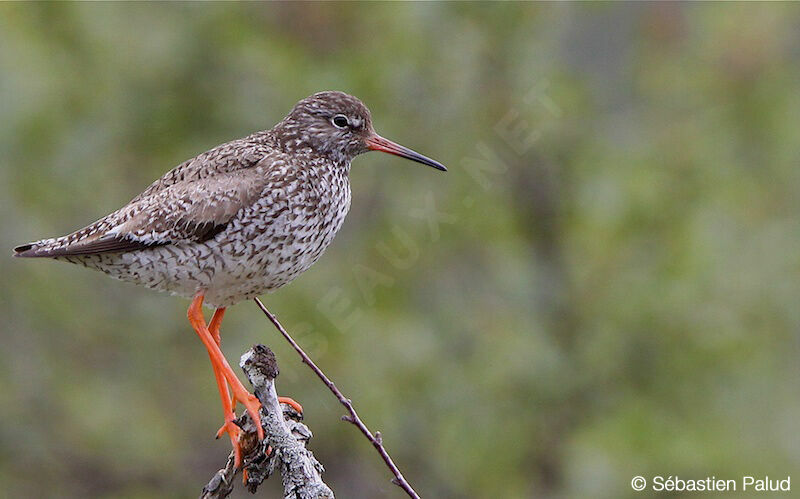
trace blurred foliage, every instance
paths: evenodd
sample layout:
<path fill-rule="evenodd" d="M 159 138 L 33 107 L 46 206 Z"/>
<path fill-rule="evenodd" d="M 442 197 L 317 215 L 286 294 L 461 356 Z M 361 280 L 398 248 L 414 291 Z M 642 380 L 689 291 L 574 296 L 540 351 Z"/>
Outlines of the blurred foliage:
<path fill-rule="evenodd" d="M 797 221 L 800 196 L 800 9 L 795 5 L 599 4 L 139 4 L 49 3 L 0 5 L 0 230 L 4 247 L 71 231 L 117 208 L 172 166 L 219 143 L 271 126 L 299 99 L 322 89 L 340 89 L 359 96 L 371 107 L 378 131 L 449 165 L 447 175 L 376 153 L 355 160 L 352 213 L 334 245 L 313 269 L 265 301 L 358 407 L 367 423 L 383 432 L 386 444 L 411 482 L 426 497 L 627 497 L 632 475 L 736 478 L 746 473 L 784 477 L 799 468 L 800 238 Z M 0 480 L 13 497 L 193 497 L 228 455 L 228 442 L 212 438 L 222 418 L 207 355 L 184 318 L 187 301 L 156 294 L 69 264 L 0 258 L 2 327 L 0 357 Z M 279 387 L 305 404 L 315 451 L 339 497 L 404 497 L 366 441 L 338 418 L 343 410 L 250 303 L 232 308 L 223 327 L 224 348 L 232 360 L 256 341 L 275 348 L 282 370 Z"/>

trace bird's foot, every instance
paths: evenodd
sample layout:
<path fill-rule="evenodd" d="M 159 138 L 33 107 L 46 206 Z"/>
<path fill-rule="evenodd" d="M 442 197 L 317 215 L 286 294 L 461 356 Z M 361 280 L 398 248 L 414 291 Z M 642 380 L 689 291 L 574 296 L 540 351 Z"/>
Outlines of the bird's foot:
<path fill-rule="evenodd" d="M 236 416 L 232 411 L 225 416 L 225 423 L 219 429 L 216 434 L 216 439 L 221 438 L 224 434 L 228 434 L 234 451 L 235 459 L 235 467 L 238 468 L 242 465 L 242 449 L 240 439 L 242 429 L 234 422 Z M 298 414 L 303 415 L 303 410 L 302 405 L 297 402 L 293 399 L 289 397 L 278 397 L 279 403 L 286 404 L 293 408 Z M 231 402 L 231 407 L 235 406 L 238 399 L 234 398 Z M 265 454 L 270 455 L 272 450 L 269 445 Z M 257 428 L 261 429 L 259 419 Z M 258 404 L 256 411 L 261 407 Z M 250 414 L 252 419 L 252 412 Z"/>
<path fill-rule="evenodd" d="M 280 403 L 286 404 L 290 406 L 301 415 L 303 414 L 303 409 L 302 405 L 297 402 L 293 399 L 289 397 L 278 397 L 279 404 Z"/>
<path fill-rule="evenodd" d="M 235 458 L 235 467 L 237 468 L 241 467 L 242 461 L 242 451 L 240 442 L 241 428 L 233 422 L 235 415 L 231 414 L 230 416 L 226 416 L 226 420 L 222 427 L 218 431 L 215 438 L 219 438 L 224 434 L 228 434 L 230 438 Z"/>
<path fill-rule="evenodd" d="M 240 429 L 233 421 L 236 417 L 232 410 L 226 417 L 226 421 L 216 434 L 216 438 L 220 438 L 226 432 L 230 434 L 227 428 L 232 427 L 240 431 Z M 303 413 L 303 408 L 301 404 L 289 397 L 278 397 L 279 403 L 288 405 L 294 409 L 301 417 Z M 260 403 L 255 396 L 250 395 L 255 400 L 256 412 L 260 417 Z M 239 400 L 235 396 L 231 401 L 230 407 L 234 407 Z M 243 402 L 251 417 L 253 420 L 253 415 L 246 403 Z M 254 421 L 260 428 L 260 418 Z M 264 437 L 261 435 L 260 439 Z"/>
<path fill-rule="evenodd" d="M 251 419 L 255 425 L 258 438 L 259 441 L 264 439 L 264 431 L 261 424 L 260 410 L 261 406 L 260 401 L 253 395 L 245 391 L 244 394 L 235 394 L 236 399 L 244 405 Z"/>

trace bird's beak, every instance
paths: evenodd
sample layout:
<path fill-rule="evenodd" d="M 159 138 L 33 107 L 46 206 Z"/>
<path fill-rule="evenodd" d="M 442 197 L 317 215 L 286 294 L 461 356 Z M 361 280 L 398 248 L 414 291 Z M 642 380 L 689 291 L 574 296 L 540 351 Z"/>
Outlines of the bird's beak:
<path fill-rule="evenodd" d="M 398 156 L 423 164 L 427 165 L 442 171 L 447 171 L 446 167 L 440 163 L 401 145 L 384 138 L 376 134 L 374 134 L 368 138 L 366 142 L 368 149 L 384 152 Z"/>

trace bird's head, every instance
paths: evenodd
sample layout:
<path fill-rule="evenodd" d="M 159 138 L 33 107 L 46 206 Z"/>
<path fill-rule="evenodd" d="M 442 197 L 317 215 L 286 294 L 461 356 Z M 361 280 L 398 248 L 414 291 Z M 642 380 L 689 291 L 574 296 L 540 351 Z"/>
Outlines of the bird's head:
<path fill-rule="evenodd" d="M 357 98 L 342 92 L 334 91 L 324 91 L 312 95 L 298 102 L 284 120 L 276 126 L 275 132 L 279 141 L 289 150 L 296 150 L 307 147 L 340 163 L 349 163 L 355 156 L 373 150 L 389 153 L 445 171 L 445 167 L 438 162 L 380 136 L 374 130 L 369 109 Z"/>

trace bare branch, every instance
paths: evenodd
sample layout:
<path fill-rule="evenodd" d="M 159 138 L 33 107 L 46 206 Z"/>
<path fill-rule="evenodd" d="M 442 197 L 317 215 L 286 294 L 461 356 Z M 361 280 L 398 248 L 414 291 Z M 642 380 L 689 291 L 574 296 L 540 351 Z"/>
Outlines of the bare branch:
<path fill-rule="evenodd" d="M 239 471 L 234 465 L 235 459 L 234 453 L 232 451 L 229 456 L 225 467 L 217 472 L 203 489 L 200 498 L 203 499 L 222 499 L 226 497 L 233 491 L 234 485 L 234 480 Z"/>
<path fill-rule="evenodd" d="M 263 345 L 256 345 L 241 357 L 240 364 L 254 388 L 254 393 L 262 404 L 263 424 L 266 438 L 272 448 L 272 456 L 279 461 L 284 488 L 284 496 L 288 498 L 309 499 L 325 499 L 334 497 L 333 492 L 321 479 L 322 466 L 305 446 L 305 442 L 293 434 L 285 421 L 274 384 L 274 380 L 278 373 L 278 369 L 273 352 Z M 309 439 L 311 433 L 307 430 Z"/>
<path fill-rule="evenodd" d="M 257 296 L 254 300 L 262 311 L 300 356 L 303 362 L 307 364 L 337 398 L 342 405 L 348 410 L 349 414 L 342 417 L 343 420 L 351 423 L 357 427 L 374 446 L 394 476 L 391 482 L 402 488 L 412 498 L 419 499 L 419 496 L 404 477 L 384 447 L 380 432 L 372 433 L 362 421 L 355 410 L 351 400 L 345 397 L 335 385 L 311 359 L 289 334 L 272 313 L 263 304 Z"/>
<path fill-rule="evenodd" d="M 334 493 L 321 479 L 323 468 L 306 446 L 312 435 L 309 429 L 299 421 L 301 415 L 288 405 L 280 405 L 274 383 L 279 371 L 274 354 L 267 346 L 255 345 L 241 357 L 240 364 L 254 388 L 254 393 L 261 403 L 261 417 L 265 438 L 262 442 L 258 442 L 255 426 L 245 410 L 236 422 L 243 430 L 239 441 L 242 447 L 244 469 L 246 473 L 246 486 L 253 493 L 276 469 L 280 471 L 284 488 L 284 497 L 295 499 L 334 499 Z M 228 496 L 233 490 L 235 477 L 241 470 L 234 467 L 234 455 L 232 451 L 224 469 L 218 471 L 204 488 L 200 499 L 220 499 Z"/>

